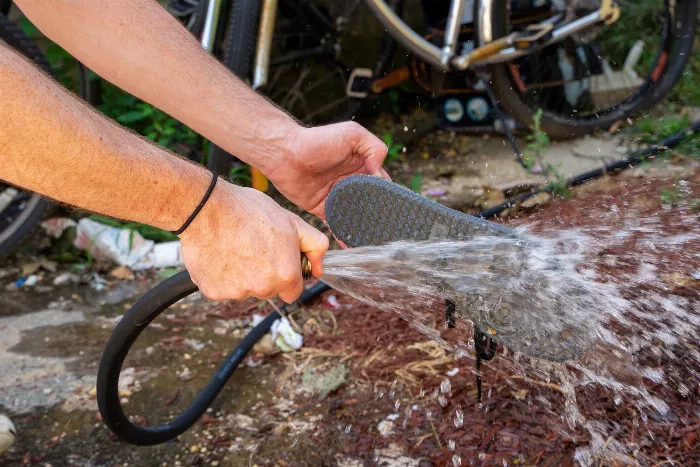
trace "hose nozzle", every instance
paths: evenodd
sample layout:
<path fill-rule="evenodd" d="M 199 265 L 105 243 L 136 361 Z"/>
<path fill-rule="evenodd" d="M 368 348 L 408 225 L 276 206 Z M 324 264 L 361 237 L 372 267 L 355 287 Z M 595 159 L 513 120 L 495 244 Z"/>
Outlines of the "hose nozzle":
<path fill-rule="evenodd" d="M 312 267 L 307 257 L 302 253 L 301 256 L 301 262 L 302 276 L 304 280 L 309 280 L 312 276 Z"/>

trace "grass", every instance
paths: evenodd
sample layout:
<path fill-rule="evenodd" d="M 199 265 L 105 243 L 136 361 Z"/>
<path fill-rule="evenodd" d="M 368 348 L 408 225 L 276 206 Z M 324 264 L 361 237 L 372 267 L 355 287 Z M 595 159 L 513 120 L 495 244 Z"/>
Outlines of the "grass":
<path fill-rule="evenodd" d="M 388 132 L 383 135 L 382 140 L 387 146 L 388 150 L 386 160 L 385 158 L 385 163 L 389 163 L 402 157 L 402 152 L 404 149 L 404 145 L 397 143 L 393 142 L 393 136 Z"/>
<path fill-rule="evenodd" d="M 691 123 L 688 115 L 684 115 L 680 117 L 657 118 L 649 116 L 637 121 L 631 131 L 640 133 L 640 137 L 641 141 L 647 144 L 655 144 L 681 131 Z M 689 137 L 674 149 L 688 157 L 700 159 L 700 134 L 696 134 Z M 656 157 L 659 159 L 664 158 L 665 152 Z"/>

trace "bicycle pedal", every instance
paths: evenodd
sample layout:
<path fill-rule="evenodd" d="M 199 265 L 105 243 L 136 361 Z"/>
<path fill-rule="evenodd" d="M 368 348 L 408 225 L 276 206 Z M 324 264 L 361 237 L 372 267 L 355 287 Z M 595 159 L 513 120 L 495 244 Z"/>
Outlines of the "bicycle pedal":
<path fill-rule="evenodd" d="M 536 48 L 551 38 L 553 30 L 554 29 L 552 24 L 530 24 L 525 30 L 515 33 L 512 39 L 513 45 L 516 49 L 522 49 L 520 50 Z"/>
<path fill-rule="evenodd" d="M 346 95 L 350 97 L 362 99 L 368 96 L 372 86 L 373 80 L 373 70 L 366 68 L 356 68 L 351 71 L 346 88 Z"/>

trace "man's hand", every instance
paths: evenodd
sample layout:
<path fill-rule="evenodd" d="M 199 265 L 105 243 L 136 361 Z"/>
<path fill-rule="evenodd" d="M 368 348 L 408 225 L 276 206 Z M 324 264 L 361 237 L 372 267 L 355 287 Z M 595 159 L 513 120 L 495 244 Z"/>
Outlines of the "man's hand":
<path fill-rule="evenodd" d="M 303 283 L 300 260 L 300 251 L 305 253 L 311 263 L 313 274 L 319 278 L 322 274 L 322 259 L 329 245 L 327 237 L 297 216 L 282 208 L 269 197 L 253 189 L 237 187 L 220 180 L 210 198 L 192 223 L 180 237 L 183 257 L 192 279 L 206 297 L 216 300 L 232 299 L 241 300 L 251 297 L 267 299 L 279 294 L 280 298 L 289 303 L 297 299 L 303 290 Z"/>
<path fill-rule="evenodd" d="M 297 205 L 325 220 L 324 209 L 326 197 L 333 185 L 343 178 L 355 174 L 367 174 L 389 179 L 388 174 L 381 168 L 387 153 L 387 147 L 382 141 L 355 122 L 347 122 L 320 127 L 301 128 L 290 137 L 289 152 L 278 167 L 266 174 L 280 192 Z"/>

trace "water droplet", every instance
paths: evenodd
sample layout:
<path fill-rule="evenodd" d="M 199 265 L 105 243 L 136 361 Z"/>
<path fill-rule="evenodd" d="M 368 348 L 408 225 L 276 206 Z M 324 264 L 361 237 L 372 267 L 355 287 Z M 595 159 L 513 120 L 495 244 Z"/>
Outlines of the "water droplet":
<path fill-rule="evenodd" d="M 384 392 L 379 391 L 381 392 L 377 393 L 375 400 L 379 400 L 379 399 L 383 398 L 384 394 Z"/>
<path fill-rule="evenodd" d="M 352 424 L 348 424 L 345 428 L 344 432 L 346 433 L 344 434 L 349 434 L 351 432 L 352 428 Z"/>
<path fill-rule="evenodd" d="M 398 411 L 401 404 L 400 400 L 396 400 L 394 406 L 396 411 Z"/>
<path fill-rule="evenodd" d="M 408 131 L 408 127 L 406 125 L 404 128 L 405 133 L 406 132 Z"/>
<path fill-rule="evenodd" d="M 439 405 L 440 404 L 442 407 L 446 407 L 448 403 L 447 399 L 442 395 L 441 394 L 438 398 Z"/>
<path fill-rule="evenodd" d="M 482 461 L 486 459 L 486 454 L 484 452 L 480 452 L 478 456 L 481 461 L 482 459 Z"/>
<path fill-rule="evenodd" d="M 456 428 L 461 428 L 464 424 L 464 414 L 462 410 L 458 409 L 455 413 L 454 424 Z"/>
<path fill-rule="evenodd" d="M 452 458 L 453 465 L 454 467 L 458 467 L 462 465 L 461 457 L 459 455 L 455 454 Z"/>
<path fill-rule="evenodd" d="M 449 440 L 448 442 L 448 446 L 449 450 L 454 451 L 456 447 L 456 444 L 454 440 Z"/>
<path fill-rule="evenodd" d="M 451 392 L 451 384 L 449 379 L 444 379 L 446 380 L 443 380 L 440 386 L 440 390 L 443 394 L 447 394 Z"/>

